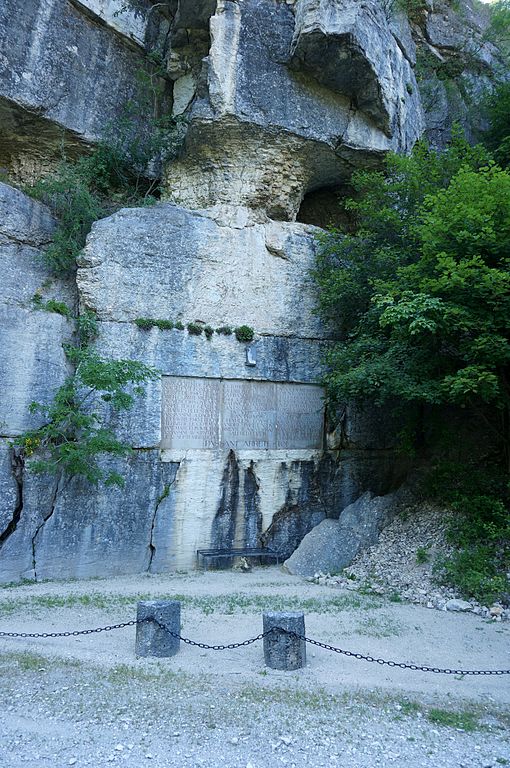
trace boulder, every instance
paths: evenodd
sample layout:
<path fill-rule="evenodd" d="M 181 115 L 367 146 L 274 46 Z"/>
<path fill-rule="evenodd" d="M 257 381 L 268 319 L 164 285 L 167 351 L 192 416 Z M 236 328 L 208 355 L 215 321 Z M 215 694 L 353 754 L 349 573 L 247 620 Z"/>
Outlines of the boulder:
<path fill-rule="evenodd" d="M 399 495 L 394 493 L 383 496 L 374 496 L 371 492 L 367 492 L 343 510 L 338 520 L 327 519 L 321 522 L 306 535 L 297 549 L 284 564 L 285 569 L 293 575 L 312 576 L 319 571 L 325 573 L 336 573 L 350 564 L 359 551 L 376 543 L 381 530 L 393 517 L 398 507 Z"/>

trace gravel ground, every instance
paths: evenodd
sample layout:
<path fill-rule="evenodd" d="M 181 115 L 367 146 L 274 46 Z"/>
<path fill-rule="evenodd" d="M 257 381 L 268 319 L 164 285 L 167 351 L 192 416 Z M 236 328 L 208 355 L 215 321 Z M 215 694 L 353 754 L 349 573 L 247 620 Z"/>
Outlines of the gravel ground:
<path fill-rule="evenodd" d="M 235 650 L 216 652 L 186 646 L 172 659 L 135 659 L 133 626 L 111 632 L 59 639 L 0 639 L 0 764 L 2 768 L 124 765 L 133 768 L 207 766 L 226 768 L 322 767 L 370 768 L 374 766 L 485 768 L 510 764 L 510 676 L 490 677 L 442 676 L 379 666 L 308 646 L 308 667 L 291 673 L 265 669 L 261 642 Z M 433 611 L 421 606 L 395 603 L 382 596 L 360 594 L 306 582 L 274 568 L 258 568 L 249 573 L 214 572 L 29 585 L 0 589 L 0 630 L 26 632 L 76 630 L 134 619 L 138 599 L 181 598 L 184 636 L 210 643 L 237 642 L 260 633 L 262 609 L 304 609 L 308 635 L 346 649 L 400 661 L 469 669 L 510 669 L 510 626 L 473 615 Z"/>

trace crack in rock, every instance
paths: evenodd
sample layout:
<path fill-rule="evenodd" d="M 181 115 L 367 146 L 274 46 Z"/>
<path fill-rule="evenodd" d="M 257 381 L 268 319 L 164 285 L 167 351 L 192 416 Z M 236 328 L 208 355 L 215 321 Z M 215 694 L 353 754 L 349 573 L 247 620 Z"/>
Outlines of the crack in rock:
<path fill-rule="evenodd" d="M 165 484 L 162 493 L 157 500 L 153 514 L 152 519 L 149 541 L 149 561 L 146 570 L 149 574 L 156 551 L 156 546 L 154 542 L 154 533 L 158 511 L 163 501 L 168 497 L 173 486 L 175 485 L 177 477 L 177 472 L 176 475 L 172 481 Z"/>
<path fill-rule="evenodd" d="M 42 521 L 37 527 L 31 541 L 32 549 L 32 568 L 34 577 L 34 581 L 37 581 L 36 554 L 36 541 L 39 533 L 46 523 L 52 516 L 55 510 L 58 496 L 63 487 L 63 474 L 60 474 L 57 479 L 53 493 L 51 498 L 50 509 L 49 513 L 44 517 Z"/>
<path fill-rule="evenodd" d="M 0 534 L 0 549 L 3 544 L 12 534 L 15 530 L 20 520 L 23 509 L 24 502 L 23 491 L 23 476 L 24 460 L 21 451 L 14 448 L 11 455 L 11 463 L 13 476 L 17 486 L 17 496 L 15 506 L 11 520 L 6 527 Z"/>

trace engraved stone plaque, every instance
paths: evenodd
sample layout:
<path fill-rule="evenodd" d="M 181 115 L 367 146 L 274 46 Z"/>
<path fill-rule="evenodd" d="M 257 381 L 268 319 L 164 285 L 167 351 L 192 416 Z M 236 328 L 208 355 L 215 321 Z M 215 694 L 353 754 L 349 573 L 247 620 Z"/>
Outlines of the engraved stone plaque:
<path fill-rule="evenodd" d="M 222 447 L 237 449 L 263 449 L 276 448 L 276 384 L 269 382 L 239 381 L 223 381 L 222 422 L 222 432 L 221 437 Z"/>
<path fill-rule="evenodd" d="M 219 418 L 220 380 L 213 379 L 164 376 L 162 383 L 162 448 L 193 448 L 198 449 L 215 448 L 219 447 Z"/>
<path fill-rule="evenodd" d="M 162 448 L 196 449 L 223 448 L 238 450 L 321 448 L 323 443 L 323 389 L 315 385 L 236 380 L 227 380 L 164 376 L 162 384 Z"/>
<path fill-rule="evenodd" d="M 322 447 L 324 405 L 323 400 L 323 391 L 321 387 L 314 385 L 281 383 L 277 385 L 277 448 L 317 448 Z"/>

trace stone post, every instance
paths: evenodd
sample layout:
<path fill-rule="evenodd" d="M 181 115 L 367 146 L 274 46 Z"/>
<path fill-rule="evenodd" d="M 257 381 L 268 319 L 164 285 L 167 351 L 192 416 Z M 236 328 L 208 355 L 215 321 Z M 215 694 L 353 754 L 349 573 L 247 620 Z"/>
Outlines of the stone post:
<path fill-rule="evenodd" d="M 303 612 L 264 612 L 263 617 L 263 632 L 276 628 L 263 639 L 264 649 L 264 657 L 266 666 L 274 669 L 289 670 L 299 669 L 306 665 L 306 642 L 294 636 L 278 630 L 280 628 L 303 636 L 305 632 L 305 621 Z"/>
<path fill-rule="evenodd" d="M 153 656 L 160 657 L 169 657 L 174 655 L 178 652 L 180 645 L 180 640 L 170 634 L 164 627 L 175 633 L 180 634 L 181 625 L 180 616 L 181 605 L 179 601 L 146 601 L 138 603 L 136 632 L 135 651 L 136 656 L 143 657 Z"/>

